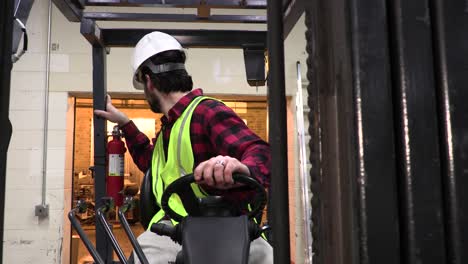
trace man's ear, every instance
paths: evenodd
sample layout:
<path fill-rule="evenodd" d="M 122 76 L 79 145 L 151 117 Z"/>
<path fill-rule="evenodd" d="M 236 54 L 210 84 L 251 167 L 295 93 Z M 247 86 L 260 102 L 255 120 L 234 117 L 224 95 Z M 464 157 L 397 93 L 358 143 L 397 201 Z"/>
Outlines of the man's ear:
<path fill-rule="evenodd" d="M 149 91 L 151 91 L 155 88 L 153 83 L 149 75 L 147 74 L 145 74 L 146 87 L 148 87 Z"/>

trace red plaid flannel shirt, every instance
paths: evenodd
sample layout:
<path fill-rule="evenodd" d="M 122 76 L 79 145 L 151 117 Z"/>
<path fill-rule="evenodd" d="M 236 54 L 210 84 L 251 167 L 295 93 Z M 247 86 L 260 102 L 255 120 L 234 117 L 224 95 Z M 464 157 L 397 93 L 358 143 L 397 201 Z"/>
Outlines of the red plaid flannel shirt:
<path fill-rule="evenodd" d="M 269 145 L 250 130 L 234 111 L 219 101 L 208 99 L 201 102 L 194 111 L 190 126 L 190 133 L 194 158 L 194 168 L 200 163 L 218 155 L 235 157 L 249 168 L 251 175 L 267 188 L 270 182 L 270 169 L 271 157 Z M 150 168 L 155 140 L 160 132 L 157 133 L 151 144 L 147 136 L 139 130 L 132 121 L 120 128 L 124 133 L 128 149 L 135 163 L 141 171 L 145 172 Z M 175 122 L 194 98 L 203 95 L 202 89 L 195 89 L 180 99 L 168 113 L 168 117 L 164 116 L 161 119 L 163 126 L 163 140 L 166 153 L 171 129 Z M 231 201 L 244 201 L 251 198 L 252 193 L 234 189 L 228 190 L 204 189 L 211 194 L 222 195 Z"/>

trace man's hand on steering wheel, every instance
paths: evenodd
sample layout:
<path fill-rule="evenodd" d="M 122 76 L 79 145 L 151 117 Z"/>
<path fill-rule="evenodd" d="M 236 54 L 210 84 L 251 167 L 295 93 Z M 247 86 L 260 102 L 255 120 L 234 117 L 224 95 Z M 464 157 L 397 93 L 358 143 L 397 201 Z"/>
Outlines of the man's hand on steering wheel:
<path fill-rule="evenodd" d="M 201 185 L 205 185 L 219 189 L 228 189 L 241 186 L 242 184 L 234 183 L 232 175 L 235 172 L 241 173 L 250 176 L 250 172 L 247 166 L 235 158 L 227 156 L 223 156 L 219 155 L 203 162 L 198 165 L 195 169 L 193 174 L 196 182 Z"/>

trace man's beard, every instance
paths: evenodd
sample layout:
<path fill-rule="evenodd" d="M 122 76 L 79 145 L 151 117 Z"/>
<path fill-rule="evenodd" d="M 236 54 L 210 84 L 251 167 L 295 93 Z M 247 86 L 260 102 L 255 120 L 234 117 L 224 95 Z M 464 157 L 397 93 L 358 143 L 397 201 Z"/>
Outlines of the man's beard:
<path fill-rule="evenodd" d="M 148 91 L 148 89 L 145 84 L 145 86 L 144 91 L 146 99 L 146 100 L 152 111 L 152 112 L 157 113 L 162 113 L 160 99 L 158 98 Z"/>
<path fill-rule="evenodd" d="M 161 113 L 161 106 L 159 98 L 157 98 L 154 96 L 151 95 L 147 98 L 147 102 L 150 107 L 151 111 L 155 113 Z"/>

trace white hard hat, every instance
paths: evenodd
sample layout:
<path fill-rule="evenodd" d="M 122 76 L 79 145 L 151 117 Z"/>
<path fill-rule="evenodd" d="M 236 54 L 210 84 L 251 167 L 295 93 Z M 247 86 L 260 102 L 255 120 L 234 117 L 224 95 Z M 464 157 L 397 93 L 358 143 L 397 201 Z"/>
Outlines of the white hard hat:
<path fill-rule="evenodd" d="M 135 47 L 132 61 L 133 75 L 133 84 L 136 89 L 143 89 L 144 87 L 137 79 L 138 69 L 151 57 L 162 52 L 172 50 L 179 50 L 183 52 L 183 48 L 177 40 L 173 37 L 165 33 L 157 31 L 155 31 L 146 35 L 137 43 Z M 159 72 L 163 72 L 180 69 L 184 69 L 183 64 L 179 63 L 170 63 L 159 65 L 155 65 L 148 61 L 149 66 L 155 73 Z"/>

